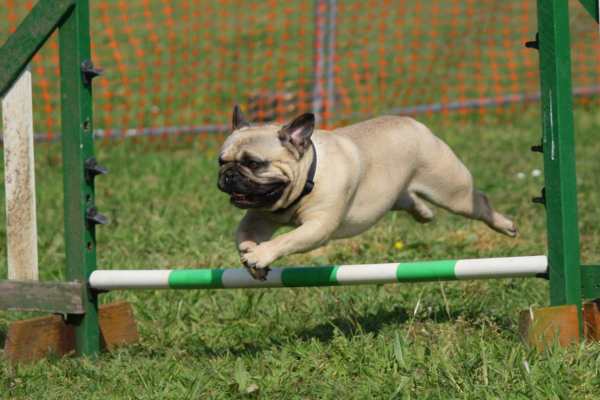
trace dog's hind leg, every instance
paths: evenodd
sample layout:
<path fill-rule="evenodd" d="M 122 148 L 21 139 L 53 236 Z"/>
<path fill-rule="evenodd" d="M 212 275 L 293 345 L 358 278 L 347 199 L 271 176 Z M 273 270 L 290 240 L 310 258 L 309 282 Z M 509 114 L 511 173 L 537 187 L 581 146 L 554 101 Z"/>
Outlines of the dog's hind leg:
<path fill-rule="evenodd" d="M 434 215 L 431 209 L 413 193 L 405 194 L 399 197 L 396 202 L 392 208 L 393 211 L 405 211 L 409 213 L 417 222 L 424 223 L 428 223 L 434 219 Z"/>
<path fill-rule="evenodd" d="M 423 176 L 418 185 L 411 189 L 428 201 L 453 213 L 472 219 L 480 220 L 487 224 L 491 229 L 511 237 L 516 237 L 516 225 L 511 221 L 491 208 L 486 195 L 475 188 L 473 179 L 469 171 L 459 160 L 454 163 L 447 163 L 443 168 L 436 171 L 428 171 L 427 176 Z"/>

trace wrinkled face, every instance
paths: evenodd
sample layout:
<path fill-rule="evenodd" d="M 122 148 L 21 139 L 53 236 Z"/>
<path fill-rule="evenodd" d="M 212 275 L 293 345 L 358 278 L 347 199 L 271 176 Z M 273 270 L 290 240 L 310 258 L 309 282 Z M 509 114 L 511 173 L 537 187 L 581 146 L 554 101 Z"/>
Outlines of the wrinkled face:
<path fill-rule="evenodd" d="M 290 125 L 283 126 L 275 123 L 257 127 L 250 127 L 237 106 L 234 110 L 233 127 L 233 132 L 224 142 L 219 159 L 220 166 L 218 184 L 218 188 L 230 196 L 230 202 L 235 206 L 242 209 L 254 208 L 267 210 L 279 208 L 289 197 L 290 192 L 297 180 L 298 168 L 299 161 L 304 154 L 303 147 L 297 149 L 291 136 Z"/>
<path fill-rule="evenodd" d="M 236 131 L 224 142 L 219 161 L 220 165 L 218 186 L 220 190 L 231 196 L 230 202 L 241 209 L 254 208 L 271 208 L 282 196 L 286 188 L 293 178 L 293 173 L 287 165 L 290 161 L 289 151 L 283 148 L 277 136 L 277 130 L 282 127 L 279 125 L 269 125 L 261 127 L 246 128 Z"/>

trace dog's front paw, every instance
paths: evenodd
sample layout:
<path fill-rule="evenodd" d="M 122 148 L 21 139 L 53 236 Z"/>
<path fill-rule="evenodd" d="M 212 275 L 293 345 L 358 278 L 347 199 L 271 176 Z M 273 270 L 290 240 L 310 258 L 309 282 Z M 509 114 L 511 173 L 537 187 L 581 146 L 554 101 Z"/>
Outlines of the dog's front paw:
<path fill-rule="evenodd" d="M 257 247 L 257 244 L 255 242 L 251 241 L 246 241 L 244 242 L 243 242 L 238 245 L 238 250 L 240 254 L 241 255 L 242 255 L 249 252 L 253 250 Z"/>
<path fill-rule="evenodd" d="M 507 218 L 503 215 L 501 215 L 502 219 L 498 224 L 499 229 L 495 229 L 498 231 L 514 239 L 517 235 L 517 228 L 516 224 Z"/>
<path fill-rule="evenodd" d="M 263 282 L 266 281 L 266 278 L 270 269 L 269 267 L 263 269 L 259 269 L 246 267 L 246 269 L 248 272 L 253 278 Z"/>
<path fill-rule="evenodd" d="M 264 248 L 267 246 L 258 245 L 241 254 L 240 260 L 244 266 L 253 277 L 264 282 L 269 271 L 270 271 L 269 266 L 274 260 L 269 255 L 268 249 Z"/>

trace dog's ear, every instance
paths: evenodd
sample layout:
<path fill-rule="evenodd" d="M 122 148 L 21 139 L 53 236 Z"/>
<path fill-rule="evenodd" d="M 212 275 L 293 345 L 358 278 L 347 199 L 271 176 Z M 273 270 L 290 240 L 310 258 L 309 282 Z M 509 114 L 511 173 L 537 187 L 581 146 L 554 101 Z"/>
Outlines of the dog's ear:
<path fill-rule="evenodd" d="M 246 119 L 242 111 L 238 105 L 236 104 L 234 107 L 233 111 L 232 122 L 232 131 L 235 131 L 243 128 L 250 127 L 249 123 Z"/>
<path fill-rule="evenodd" d="M 296 118 L 288 124 L 283 127 L 279 133 L 281 140 L 292 144 L 295 147 L 302 156 L 308 148 L 309 144 L 309 140 L 314 130 L 315 124 L 315 116 L 311 113 L 306 113 Z"/>

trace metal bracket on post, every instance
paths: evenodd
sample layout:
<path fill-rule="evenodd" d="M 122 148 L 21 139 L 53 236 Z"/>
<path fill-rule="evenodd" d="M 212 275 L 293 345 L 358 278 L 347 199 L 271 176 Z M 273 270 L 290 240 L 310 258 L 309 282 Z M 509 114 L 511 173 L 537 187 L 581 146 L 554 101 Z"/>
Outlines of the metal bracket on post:
<path fill-rule="evenodd" d="M 89 85 L 92 79 L 96 77 L 104 75 L 104 70 L 100 68 L 95 69 L 92 60 L 86 60 L 81 63 L 81 69 L 83 80 L 84 85 Z"/>
<path fill-rule="evenodd" d="M 536 197 L 532 198 L 532 202 L 538 204 L 543 204 L 545 208 L 546 206 L 546 201 L 545 186 L 542 190 L 541 195 L 540 197 Z"/>
<path fill-rule="evenodd" d="M 97 206 L 92 206 L 87 209 L 86 214 L 86 222 L 88 229 L 92 229 L 93 226 L 98 225 L 107 225 L 109 222 L 109 218 L 104 215 L 99 214 L 99 210 Z"/>
<path fill-rule="evenodd" d="M 536 36 L 534 41 L 529 41 L 525 43 L 525 47 L 528 48 L 532 48 L 538 50 L 539 50 L 539 33 L 536 33 Z"/>
<path fill-rule="evenodd" d="M 89 181 L 93 180 L 96 175 L 103 174 L 103 175 L 107 174 L 109 170 L 108 167 L 98 165 L 98 161 L 95 157 L 91 157 L 87 159 L 85 164 L 86 178 Z"/>
<path fill-rule="evenodd" d="M 99 294 L 104 293 L 108 293 L 109 291 L 110 290 L 99 289 L 91 287 L 89 281 L 88 281 L 86 286 L 87 288 L 88 300 L 91 301 L 96 301 L 98 297 Z"/>

